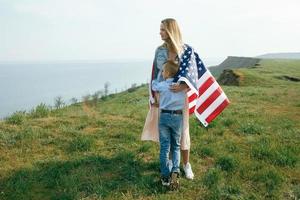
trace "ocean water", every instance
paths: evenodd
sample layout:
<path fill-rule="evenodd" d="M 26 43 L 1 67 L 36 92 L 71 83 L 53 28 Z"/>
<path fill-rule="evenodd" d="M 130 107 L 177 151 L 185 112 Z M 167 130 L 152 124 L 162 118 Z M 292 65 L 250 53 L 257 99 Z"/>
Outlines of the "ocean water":
<path fill-rule="evenodd" d="M 54 99 L 60 95 L 66 104 L 71 104 L 71 98 L 75 98 L 81 101 L 83 96 L 89 94 L 93 94 L 97 91 L 104 90 L 104 83 L 109 82 L 109 93 L 116 93 L 130 88 L 132 84 L 140 84 L 149 82 L 151 70 L 152 60 L 147 61 L 115 62 L 102 62 L 60 63 L 34 63 L 0 64 L 0 120 L 16 111 L 29 111 L 37 105 L 43 103 L 50 106 L 54 106 Z M 223 59 L 202 59 L 207 66 L 219 64 Z"/>

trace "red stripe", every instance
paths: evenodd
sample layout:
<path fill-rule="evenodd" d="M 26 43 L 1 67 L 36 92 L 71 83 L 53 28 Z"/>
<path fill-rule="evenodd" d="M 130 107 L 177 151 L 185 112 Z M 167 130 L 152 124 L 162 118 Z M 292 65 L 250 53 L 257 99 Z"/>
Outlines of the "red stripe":
<path fill-rule="evenodd" d="M 188 101 L 189 103 L 195 101 L 193 100 L 197 99 L 197 97 L 198 97 L 196 93 L 194 93 L 188 97 Z"/>
<path fill-rule="evenodd" d="M 225 107 L 229 104 L 229 100 L 227 99 L 225 99 L 210 115 L 206 118 L 206 122 L 209 123 L 223 111 Z"/>
<path fill-rule="evenodd" d="M 193 107 L 189 109 L 189 113 L 190 115 L 194 113 L 196 106 L 197 105 L 193 106 Z"/>
<path fill-rule="evenodd" d="M 195 101 L 198 97 L 199 96 L 195 93 L 193 93 L 189 96 L 188 97 L 188 104 L 190 105 L 191 102 Z M 190 108 L 189 109 L 189 113 L 190 115 L 194 113 L 196 105 Z M 188 90 L 188 91 L 189 92 L 191 89 Z"/>
<path fill-rule="evenodd" d="M 199 95 L 202 95 L 214 82 L 215 81 L 213 77 L 212 76 L 210 77 L 200 86 L 198 92 L 199 90 Z"/>
<path fill-rule="evenodd" d="M 198 113 L 201 114 L 217 99 L 219 97 L 222 92 L 220 88 L 217 88 L 205 101 L 201 104 L 197 110 Z"/>

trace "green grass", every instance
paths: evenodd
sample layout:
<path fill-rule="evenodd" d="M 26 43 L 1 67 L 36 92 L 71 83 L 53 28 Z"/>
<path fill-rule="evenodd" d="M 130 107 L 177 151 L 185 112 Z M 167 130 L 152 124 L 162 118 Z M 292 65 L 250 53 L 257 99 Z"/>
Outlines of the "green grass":
<path fill-rule="evenodd" d="M 211 125 L 204 129 L 194 117 L 190 117 L 190 131 L 192 140 L 191 161 L 196 178 L 192 181 L 181 178 L 181 189 L 177 192 L 171 192 L 162 187 L 159 182 L 159 147 L 156 143 L 139 141 L 148 109 L 148 92 L 146 86 L 140 87 L 114 95 L 110 95 L 89 106 L 81 103 L 75 104 L 52 111 L 43 104 L 39 105 L 29 113 L 18 111 L 0 123 L 0 199 L 51 199 L 206 199 L 300 199 L 300 166 L 299 162 L 300 148 L 300 103 L 300 83 L 289 81 L 277 78 L 284 75 L 300 78 L 300 61 L 276 60 L 263 60 L 257 68 L 234 69 L 244 76 L 240 86 L 221 86 L 232 103 Z"/>

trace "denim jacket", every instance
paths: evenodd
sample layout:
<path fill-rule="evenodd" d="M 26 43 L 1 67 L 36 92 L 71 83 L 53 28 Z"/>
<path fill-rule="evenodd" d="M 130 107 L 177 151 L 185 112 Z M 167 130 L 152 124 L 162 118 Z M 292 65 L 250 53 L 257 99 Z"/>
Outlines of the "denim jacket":
<path fill-rule="evenodd" d="M 167 48 L 163 46 L 159 46 L 156 50 L 155 52 L 154 63 L 153 61 L 154 69 L 154 79 L 160 82 L 161 81 L 163 81 L 162 72 L 163 64 L 167 61 L 168 57 L 168 50 Z"/>

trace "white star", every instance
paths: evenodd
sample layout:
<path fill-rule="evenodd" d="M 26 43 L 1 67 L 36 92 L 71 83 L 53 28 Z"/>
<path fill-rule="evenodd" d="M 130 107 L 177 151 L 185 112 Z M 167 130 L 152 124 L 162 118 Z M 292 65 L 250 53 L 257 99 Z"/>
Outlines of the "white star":
<path fill-rule="evenodd" d="M 183 63 L 183 66 L 187 65 L 185 64 L 187 63 Z"/>
<path fill-rule="evenodd" d="M 184 55 L 184 59 L 185 58 L 188 56 Z"/>

